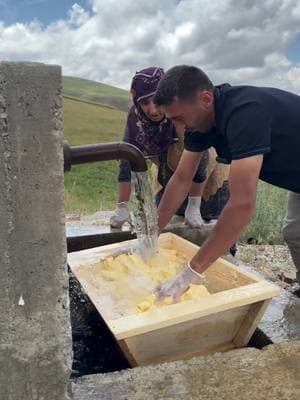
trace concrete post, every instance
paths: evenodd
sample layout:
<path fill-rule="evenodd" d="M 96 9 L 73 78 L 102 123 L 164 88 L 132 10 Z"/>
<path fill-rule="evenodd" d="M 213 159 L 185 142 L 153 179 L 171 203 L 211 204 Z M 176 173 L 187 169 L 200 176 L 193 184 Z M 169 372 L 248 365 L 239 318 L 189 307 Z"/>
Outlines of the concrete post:
<path fill-rule="evenodd" d="M 63 194 L 63 158 L 62 151 L 63 129 L 61 86 L 61 67 L 32 63 L 16 63 L 0 62 L 0 69 L 0 400 L 33 400 L 60 400 L 68 398 L 66 390 L 71 364 L 71 335 L 70 331 Z"/>

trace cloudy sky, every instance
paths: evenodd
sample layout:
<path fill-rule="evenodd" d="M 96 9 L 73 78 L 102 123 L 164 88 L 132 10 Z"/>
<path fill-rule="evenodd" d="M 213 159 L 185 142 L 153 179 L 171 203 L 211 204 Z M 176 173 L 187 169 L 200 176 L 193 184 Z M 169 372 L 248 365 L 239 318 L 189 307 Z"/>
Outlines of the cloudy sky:
<path fill-rule="evenodd" d="M 131 77 L 138 69 L 153 65 L 161 66 L 166 69 L 177 64 L 191 64 L 199 66 L 207 72 L 215 83 L 224 82 L 274 86 L 300 93 L 300 0 L 115 0 L 4 0 L 0 0 L 0 60 L 21 61 L 35 61 L 62 65 L 63 74 L 95 80 L 128 89 Z"/>

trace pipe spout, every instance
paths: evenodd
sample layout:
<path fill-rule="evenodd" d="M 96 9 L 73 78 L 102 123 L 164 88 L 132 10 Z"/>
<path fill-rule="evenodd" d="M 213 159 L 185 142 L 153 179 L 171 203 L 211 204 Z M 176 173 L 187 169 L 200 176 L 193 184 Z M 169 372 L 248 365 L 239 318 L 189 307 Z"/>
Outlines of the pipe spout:
<path fill-rule="evenodd" d="M 75 146 L 70 146 L 65 140 L 64 145 L 64 171 L 70 171 L 72 165 L 101 161 L 116 160 L 126 160 L 130 162 L 132 170 L 135 172 L 143 172 L 147 170 L 147 165 L 142 152 L 135 146 L 126 142 L 113 142 L 89 145 Z"/>

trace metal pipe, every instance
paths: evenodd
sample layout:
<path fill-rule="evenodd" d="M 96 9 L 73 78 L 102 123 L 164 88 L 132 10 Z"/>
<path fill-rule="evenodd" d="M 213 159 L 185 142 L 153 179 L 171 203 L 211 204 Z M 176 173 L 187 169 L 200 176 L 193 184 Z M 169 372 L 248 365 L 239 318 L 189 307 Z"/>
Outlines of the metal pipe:
<path fill-rule="evenodd" d="M 114 232 L 109 232 L 105 233 L 88 235 L 80 236 L 73 236 L 67 237 L 67 247 L 68 253 L 81 250 L 92 248 L 114 243 L 135 239 L 136 239 L 136 234 L 130 231 L 118 231 Z"/>
<path fill-rule="evenodd" d="M 64 171 L 70 171 L 72 165 L 99 161 L 118 160 L 126 160 L 130 162 L 132 170 L 135 172 L 143 172 L 147 170 L 147 165 L 142 152 L 135 146 L 126 142 L 112 142 L 100 144 L 76 146 L 70 147 L 66 140 L 64 143 Z"/>

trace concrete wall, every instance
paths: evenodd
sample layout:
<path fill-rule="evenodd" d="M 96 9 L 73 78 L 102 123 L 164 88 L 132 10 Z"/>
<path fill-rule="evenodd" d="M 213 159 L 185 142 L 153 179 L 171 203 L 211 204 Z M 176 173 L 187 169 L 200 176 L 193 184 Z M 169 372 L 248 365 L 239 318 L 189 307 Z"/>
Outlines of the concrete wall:
<path fill-rule="evenodd" d="M 300 341 L 290 343 L 271 345 L 262 350 L 254 349 L 242 349 L 200 357 L 195 357 L 190 360 L 186 360 L 160 364 L 139 368 L 129 369 L 119 372 L 84 376 L 75 380 L 73 385 L 74 400 L 226 400 L 298 400 L 300 396 Z"/>
<path fill-rule="evenodd" d="M 0 400 L 18 399 L 61 400 L 67 398 L 65 392 L 71 364 L 71 340 L 69 314 L 63 196 L 63 162 L 62 149 L 63 129 L 60 67 L 31 63 L 9 63 L 1 62 L 0 67 Z"/>

